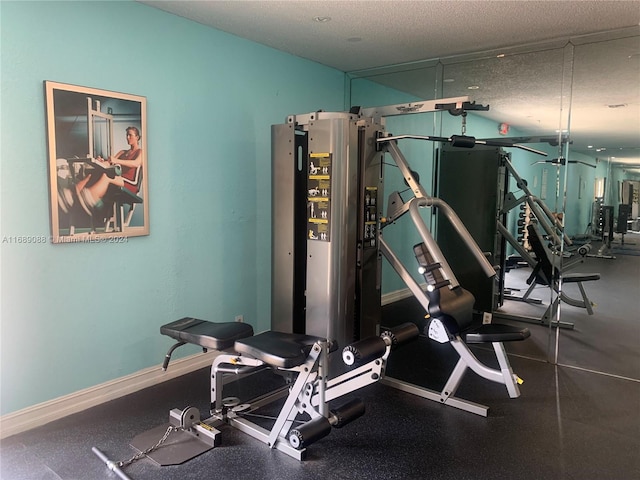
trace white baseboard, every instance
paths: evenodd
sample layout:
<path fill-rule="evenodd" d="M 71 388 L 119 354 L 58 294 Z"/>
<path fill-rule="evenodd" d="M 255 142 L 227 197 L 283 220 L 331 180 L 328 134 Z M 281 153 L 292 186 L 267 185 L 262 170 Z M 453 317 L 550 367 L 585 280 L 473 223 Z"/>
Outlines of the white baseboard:
<path fill-rule="evenodd" d="M 172 361 L 167 371 L 162 371 L 160 366 L 151 367 L 117 379 L 17 411 L 0 417 L 0 439 L 17 434 L 106 402 L 163 382 L 211 365 L 214 359 L 220 353 L 214 350 L 207 353 L 200 353 Z"/>
<path fill-rule="evenodd" d="M 395 302 L 412 296 L 413 294 L 409 288 L 398 290 L 382 295 L 381 300 L 381 304 L 384 306 Z M 426 288 L 426 283 L 421 286 L 423 290 Z"/>
<path fill-rule="evenodd" d="M 211 365 L 218 352 L 212 351 L 205 354 L 199 353 L 181 359 L 173 360 L 165 373 L 160 367 L 151 367 L 120 378 L 23 409 L 0 417 L 0 439 L 17 434 L 106 402 L 149 387 Z M 402 289 L 382 295 L 381 302 L 383 306 L 412 296 L 410 289 Z"/>

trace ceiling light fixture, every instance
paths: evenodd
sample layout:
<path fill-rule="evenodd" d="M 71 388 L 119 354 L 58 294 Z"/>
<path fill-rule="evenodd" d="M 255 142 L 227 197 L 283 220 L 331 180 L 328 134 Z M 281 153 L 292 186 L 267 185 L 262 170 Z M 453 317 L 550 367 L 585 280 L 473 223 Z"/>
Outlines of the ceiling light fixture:
<path fill-rule="evenodd" d="M 330 21 L 331 21 L 331 17 L 325 16 L 317 16 L 313 18 L 313 22 L 314 21 L 318 23 L 326 23 Z"/>
<path fill-rule="evenodd" d="M 445 83 L 452 83 L 456 81 L 452 78 L 447 78 L 442 81 Z"/>
<path fill-rule="evenodd" d="M 476 90 L 480 88 L 480 87 L 476 85 L 474 85 L 466 87 L 470 90 Z"/>

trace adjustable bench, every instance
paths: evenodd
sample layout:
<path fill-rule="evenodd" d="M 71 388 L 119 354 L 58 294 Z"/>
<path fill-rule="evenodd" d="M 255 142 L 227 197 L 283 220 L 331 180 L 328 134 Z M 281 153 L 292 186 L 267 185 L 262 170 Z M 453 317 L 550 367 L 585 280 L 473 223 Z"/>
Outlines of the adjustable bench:
<path fill-rule="evenodd" d="M 339 428 L 361 416 L 365 410 L 362 400 L 354 399 L 330 411 L 329 402 L 381 379 L 384 373 L 388 356 L 393 348 L 418 336 L 419 332 L 416 325 L 407 323 L 385 332 L 378 337 L 367 338 L 343 348 L 342 359 L 348 370 L 334 378 L 329 378 L 328 355 L 337 349 L 336 343 L 317 336 L 269 331 L 254 335 L 250 325 L 235 322 L 217 323 L 186 317 L 161 327 L 161 333 L 178 341 L 167 353 L 163 367 L 166 368 L 175 349 L 188 343 L 219 351 L 211 366 L 211 417 L 201 422 L 199 412 L 193 407 L 171 410 L 169 421 L 174 440 L 158 447 L 158 441 L 167 427 L 161 426 L 137 436 L 130 444 L 160 465 L 173 465 L 182 463 L 220 444 L 220 425 L 229 425 L 298 460 L 304 460 L 308 446 L 330 433 L 332 427 Z M 285 385 L 248 402 L 243 402 L 237 397 L 222 397 L 225 384 L 264 370 L 272 370 L 286 378 Z M 280 399 L 285 399 L 273 424 L 268 429 L 250 420 L 251 413 Z"/>
<path fill-rule="evenodd" d="M 556 261 L 556 257 L 544 246 L 543 239 L 534 224 L 528 224 L 527 229 L 530 244 L 538 262 L 526 282 L 531 285 L 525 295 L 525 299 L 530 294 L 536 284 L 551 286 L 555 292 L 559 294 L 549 306 L 541 318 L 540 323 L 549 326 L 556 314 L 559 301 L 563 301 L 569 305 L 586 309 L 589 316 L 594 314 L 593 308 L 594 304 L 587 296 L 582 282 L 600 280 L 600 273 L 567 273 L 562 270 Z M 575 299 L 568 296 L 565 291 L 559 292 L 559 279 L 564 283 L 576 283 L 580 292 L 582 299 Z M 573 327 L 572 323 L 563 323 L 559 326 Z"/>

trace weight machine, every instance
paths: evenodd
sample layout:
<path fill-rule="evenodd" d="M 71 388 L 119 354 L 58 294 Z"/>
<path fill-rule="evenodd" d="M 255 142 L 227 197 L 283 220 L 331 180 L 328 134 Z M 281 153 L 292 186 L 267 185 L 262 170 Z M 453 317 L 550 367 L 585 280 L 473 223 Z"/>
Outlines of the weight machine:
<path fill-rule="evenodd" d="M 255 335 L 250 325 L 237 322 L 217 323 L 186 317 L 161 327 L 161 333 L 177 340 L 166 355 L 163 368 L 167 369 L 173 350 L 188 343 L 218 352 L 211 366 L 211 392 L 210 417 L 202 421 L 198 408 L 172 409 L 169 414 L 169 425 L 161 425 L 136 436 L 130 443 L 139 452 L 127 461 L 111 461 L 100 449 L 94 448 L 94 452 L 108 467 L 124 480 L 129 478 L 121 469 L 141 458 L 147 457 L 160 466 L 181 464 L 220 445 L 223 425 L 228 425 L 298 460 L 303 460 L 310 445 L 328 435 L 334 427 L 340 428 L 363 415 L 365 411 L 364 403 L 355 397 L 337 407 L 329 409 L 329 403 L 383 378 L 387 361 L 392 349 L 417 337 L 418 329 L 413 323 L 407 323 L 385 331 L 379 336 L 367 338 L 346 346 L 341 353 L 345 370 L 341 375 L 328 376 L 328 354 L 338 349 L 337 343 L 324 338 L 309 335 L 268 331 Z M 238 397 L 222 395 L 227 385 L 270 370 L 283 380 L 278 387 L 247 401 Z M 275 418 L 266 426 L 260 412 L 267 407 L 276 408 Z"/>
<path fill-rule="evenodd" d="M 420 209 L 435 207 L 449 220 L 488 277 L 494 277 L 495 271 L 453 210 L 443 200 L 428 196 L 396 144 L 405 138 L 444 142 L 469 148 L 491 143 L 464 135 L 448 137 L 389 136 L 384 130 L 384 114 L 443 110 L 461 116 L 466 110 L 485 109 L 465 97 L 350 112 L 316 112 L 288 117 L 285 124 L 272 126 L 273 194 L 273 227 L 272 330 L 254 335 L 251 325 L 236 322 L 216 323 L 187 317 L 161 327 L 161 333 L 177 341 L 168 351 L 163 368 L 167 367 L 174 349 L 189 343 L 218 352 L 211 366 L 211 416 L 203 421 L 194 407 L 170 411 L 168 427 L 161 426 L 137 436 L 131 443 L 139 453 L 127 462 L 112 462 L 98 448 L 93 450 L 117 475 L 127 478 L 120 468 L 145 455 L 161 465 L 179 464 L 220 444 L 221 426 L 229 425 L 298 460 L 303 460 L 308 446 L 326 436 L 333 427 L 341 427 L 364 414 L 364 405 L 357 398 L 331 410 L 328 403 L 380 380 L 401 390 L 485 416 L 489 408 L 455 397 L 456 390 L 468 368 L 489 381 L 505 384 L 510 398 L 519 396 L 519 378 L 511 368 L 502 342 L 527 339 L 529 330 L 495 324 L 472 326 L 474 296 L 462 288 L 420 214 Z M 441 393 L 384 376 L 391 349 L 417 337 L 419 332 L 437 342 L 451 344 L 460 358 Z M 384 256 L 425 309 L 426 318 L 387 329 L 381 327 L 381 261 Z M 380 235 L 408 212 L 423 241 L 414 248 L 419 270 L 427 283 L 423 289 Z M 268 370 L 285 380 L 284 385 L 249 401 L 222 395 L 227 385 Z M 406 203 L 398 192 L 391 193 L 387 217 L 382 214 L 383 156 L 390 153 L 413 194 Z M 500 368 L 490 368 L 477 359 L 466 343 L 492 343 Z M 284 400 L 270 427 L 251 419 L 252 412 Z M 330 353 L 342 348 L 342 363 Z"/>
<path fill-rule="evenodd" d="M 482 249 L 499 268 L 496 283 L 481 275 L 471 257 L 461 252 L 463 245 L 445 222 L 438 221 L 438 233 L 444 252 L 448 255 L 461 283 L 476 296 L 476 311 L 492 311 L 497 318 L 547 325 L 554 320 L 552 313 L 557 306 L 556 301 L 540 317 L 508 313 L 501 309 L 507 299 L 540 305 L 542 301 L 531 296 L 536 285 L 552 285 L 560 300 L 570 305 L 586 309 L 589 314 L 593 314 L 592 303 L 583 291 L 582 282 L 596 280 L 599 275 L 569 273 L 570 269 L 583 262 L 590 249 L 590 244 L 573 247 L 571 239 L 565 234 L 561 220 L 543 200 L 534 195 L 511 161 L 511 155 L 502 147 L 490 148 L 486 147 L 472 150 L 443 145 L 438 160 L 437 195 L 460 211 L 463 220 Z M 533 273 L 527 280 L 526 293 L 516 295 L 517 290 L 506 285 L 506 273 L 515 260 L 518 265 L 531 267 Z M 549 243 L 551 247 L 535 252 L 529 240 L 530 225 L 535 227 L 536 236 L 545 236 L 541 242 Z M 575 298 L 559 288 L 558 280 L 560 272 L 567 282 L 576 284 L 580 290 L 579 296 Z M 518 239 L 506 227 L 508 214 L 519 208 Z M 512 245 L 518 255 L 506 259 L 507 245 Z M 468 209 L 469 195 L 461 192 L 473 192 L 475 209 Z M 574 327 L 568 322 L 559 322 L 561 327 Z M 552 275 L 545 267 L 552 267 L 555 271 Z"/>
<path fill-rule="evenodd" d="M 540 153 L 526 146 L 497 141 L 480 140 L 463 134 L 446 137 L 407 135 L 394 136 L 386 134 L 384 118 L 389 115 L 434 111 L 441 111 L 461 115 L 468 110 L 485 110 L 489 108 L 469 102 L 467 97 L 372 109 L 355 108 L 350 112 L 316 112 L 288 117 L 286 124 L 272 126 L 273 202 L 272 326 L 274 330 L 334 338 L 342 345 L 374 334 L 381 329 L 381 258 L 386 258 L 424 308 L 429 320 L 425 323 L 419 320 L 424 335 L 438 342 L 451 344 L 461 358 L 444 390 L 436 392 L 385 377 L 384 382 L 415 394 L 485 416 L 489 408 L 455 398 L 454 393 L 468 367 L 485 378 L 505 385 L 511 397 L 518 397 L 518 378 L 511 370 L 501 342 L 519 340 L 529 337 L 529 330 L 501 325 L 473 326 L 473 296 L 461 286 L 420 214 L 421 209 L 434 207 L 446 218 L 487 277 L 494 278 L 495 271 L 453 210 L 442 200 L 428 195 L 398 147 L 398 141 L 409 139 L 442 142 L 457 147 L 472 148 L 477 145 L 521 148 Z M 432 259 L 426 264 L 419 263 L 414 268 L 437 269 L 442 280 L 427 280 L 427 288 L 415 281 L 380 233 L 408 213 L 413 221 L 425 251 L 419 257 Z M 390 195 L 386 217 L 382 210 L 383 186 L 383 157 L 387 153 L 393 158 L 414 198 L 405 202 L 397 191 Z M 497 369 L 486 367 L 473 355 L 467 344 L 472 342 L 493 343 L 501 368 Z"/>
<path fill-rule="evenodd" d="M 500 212 L 504 216 L 497 221 L 498 232 L 516 251 L 522 260 L 533 270 L 527 281 L 530 286 L 523 296 L 518 296 L 505 294 L 504 282 L 501 282 L 503 299 L 520 301 L 537 304 L 542 304 L 541 300 L 530 297 L 536 285 L 550 286 L 557 295 L 540 318 L 508 314 L 504 312 L 496 312 L 497 317 L 545 325 L 549 325 L 553 320 L 560 301 L 572 306 L 585 309 L 589 315 L 594 315 L 593 304 L 587 296 L 582 283 L 599 279 L 599 273 L 569 273 L 577 264 L 582 263 L 592 248 L 588 243 L 575 248 L 572 240 L 566 235 L 562 222 L 549 208 L 543 200 L 534 195 L 528 187 L 527 182 L 519 174 L 507 155 L 502 160 L 507 176 L 507 185 L 511 177 L 515 182 L 515 188 L 523 193 L 518 197 L 512 192 L 506 193 Z M 527 217 L 518 219 L 518 225 L 526 245 L 514 237 L 505 226 L 502 220 L 506 214 L 518 206 L 523 206 L 528 213 Z M 574 283 L 578 286 L 581 298 L 573 298 L 559 287 L 559 278 L 568 283 Z M 558 327 L 573 328 L 574 324 L 566 322 L 557 322 Z M 571 259 L 571 254 L 563 253 L 571 250 L 578 255 Z M 542 242 L 549 243 L 547 248 Z"/>

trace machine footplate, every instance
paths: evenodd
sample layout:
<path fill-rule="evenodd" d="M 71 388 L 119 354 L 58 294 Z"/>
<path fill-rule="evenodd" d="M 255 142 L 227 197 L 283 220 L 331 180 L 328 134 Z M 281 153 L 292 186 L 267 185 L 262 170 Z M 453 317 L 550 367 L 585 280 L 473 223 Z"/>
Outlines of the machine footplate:
<path fill-rule="evenodd" d="M 193 434 L 180 430 L 171 433 L 163 444 L 151 452 L 146 456 L 160 466 L 177 465 L 181 464 L 212 449 L 214 447 L 201 440 Z M 136 436 L 129 444 L 139 452 L 143 452 L 156 444 L 164 435 L 169 425 L 165 424 L 157 427 Z"/>

